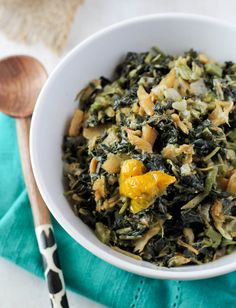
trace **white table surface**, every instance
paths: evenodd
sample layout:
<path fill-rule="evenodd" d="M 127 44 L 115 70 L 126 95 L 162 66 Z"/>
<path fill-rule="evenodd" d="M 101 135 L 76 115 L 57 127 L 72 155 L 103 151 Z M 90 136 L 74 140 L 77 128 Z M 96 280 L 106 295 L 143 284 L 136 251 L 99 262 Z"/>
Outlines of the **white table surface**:
<path fill-rule="evenodd" d="M 181 12 L 201 14 L 217 17 L 231 22 L 236 23 L 236 0 L 131 0 L 86 0 L 77 13 L 68 39 L 64 54 L 65 54 L 78 43 L 96 31 L 118 21 L 140 15 L 168 12 Z M 0 258 L 0 308 L 13 308 L 18 307 L 31 308 L 39 308 L 50 307 L 47 294 L 47 290 L 44 282 L 26 271 L 5 260 Z M 15 54 L 28 54 L 37 57 L 45 66 L 50 73 L 61 58 L 41 45 L 28 46 L 10 41 L 4 35 L 0 34 L 0 57 Z M 92 307 L 97 308 L 102 306 L 72 292 L 68 292 L 70 307 L 78 307 L 85 308 Z"/>

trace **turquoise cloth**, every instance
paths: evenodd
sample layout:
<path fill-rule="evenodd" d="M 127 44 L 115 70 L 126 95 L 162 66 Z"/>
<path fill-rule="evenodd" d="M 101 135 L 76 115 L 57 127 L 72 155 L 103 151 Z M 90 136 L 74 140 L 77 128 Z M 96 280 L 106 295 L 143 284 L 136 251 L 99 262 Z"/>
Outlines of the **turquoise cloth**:
<path fill-rule="evenodd" d="M 155 280 L 142 277 L 123 271 L 110 265 L 94 256 L 74 241 L 57 223 L 53 221 L 63 270 L 67 286 L 71 289 L 109 307 L 152 308 L 178 307 L 187 308 L 236 307 L 236 272 L 216 278 L 197 281 L 171 281 Z M 43 271 L 35 237 L 31 211 L 21 171 L 16 139 L 15 126 L 15 121 L 7 116 L 0 114 L 0 256 L 4 257 L 33 273 L 42 277 Z"/>

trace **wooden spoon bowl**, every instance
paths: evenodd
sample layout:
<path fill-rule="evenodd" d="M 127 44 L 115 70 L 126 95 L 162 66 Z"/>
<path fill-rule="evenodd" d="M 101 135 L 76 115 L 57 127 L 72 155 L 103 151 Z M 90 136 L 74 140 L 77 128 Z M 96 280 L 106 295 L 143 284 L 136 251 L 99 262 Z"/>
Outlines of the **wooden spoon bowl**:
<path fill-rule="evenodd" d="M 11 116 L 20 118 L 30 116 L 33 112 L 36 101 L 41 89 L 47 78 L 47 73 L 44 67 L 35 59 L 29 56 L 12 56 L 4 59 L 0 61 L 0 111 L 1 111 Z"/>

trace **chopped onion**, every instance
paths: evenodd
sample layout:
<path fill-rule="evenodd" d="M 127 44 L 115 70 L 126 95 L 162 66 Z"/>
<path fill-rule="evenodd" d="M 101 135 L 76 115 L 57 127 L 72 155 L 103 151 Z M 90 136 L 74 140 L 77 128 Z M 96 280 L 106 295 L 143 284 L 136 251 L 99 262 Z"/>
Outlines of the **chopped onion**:
<path fill-rule="evenodd" d="M 185 111 L 187 108 L 187 104 L 185 100 L 181 100 L 183 101 L 174 102 L 172 105 L 173 108 L 179 111 Z"/>
<path fill-rule="evenodd" d="M 165 98 L 173 100 L 180 100 L 181 98 L 181 96 L 177 90 L 173 88 L 166 88 L 168 89 L 164 90 L 164 94 Z"/>
<path fill-rule="evenodd" d="M 192 93 L 198 96 L 198 95 L 202 95 L 206 93 L 207 91 L 207 89 L 203 80 L 204 79 L 200 79 L 196 81 L 191 83 L 190 85 L 191 93 Z"/>
<path fill-rule="evenodd" d="M 160 85 L 160 84 L 152 88 L 151 93 L 152 93 L 158 97 L 163 97 L 163 95 L 164 91 L 168 88 L 164 85 Z"/>
<path fill-rule="evenodd" d="M 183 176 L 187 176 L 191 174 L 191 169 L 189 165 L 190 164 L 186 164 L 182 165 L 180 169 L 182 177 Z"/>

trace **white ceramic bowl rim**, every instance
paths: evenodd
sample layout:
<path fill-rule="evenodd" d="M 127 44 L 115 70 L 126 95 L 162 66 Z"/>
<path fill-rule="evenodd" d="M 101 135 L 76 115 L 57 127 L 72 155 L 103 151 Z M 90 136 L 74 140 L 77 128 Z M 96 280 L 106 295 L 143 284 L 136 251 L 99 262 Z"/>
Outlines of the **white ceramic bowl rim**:
<path fill-rule="evenodd" d="M 153 269 L 145 268 L 140 265 L 132 264 L 120 259 L 119 257 L 112 256 L 107 252 L 87 240 L 87 238 L 78 233 L 78 230 L 71 226 L 65 218 L 62 213 L 58 212 L 53 200 L 47 188 L 44 184 L 39 171 L 39 165 L 37 161 L 36 156 L 33 138 L 38 111 L 41 107 L 40 101 L 42 100 L 47 90 L 48 84 L 59 74 L 63 67 L 67 65 L 67 61 L 80 49 L 84 47 L 91 42 L 94 38 L 98 38 L 108 32 L 112 31 L 117 28 L 125 27 L 130 24 L 134 24 L 153 19 L 163 19 L 170 18 L 182 20 L 188 20 L 203 21 L 212 24 L 222 25 L 231 29 L 233 28 L 236 30 L 235 26 L 225 21 L 219 20 L 215 18 L 200 15 L 179 13 L 165 13 L 163 14 L 158 14 L 141 16 L 120 22 L 101 30 L 91 36 L 78 45 L 68 53 L 50 75 L 48 80 L 38 98 L 34 113 L 32 119 L 30 139 L 30 147 L 32 166 L 36 181 L 42 196 L 45 202 L 53 215 L 59 223 L 69 234 L 73 238 L 89 251 L 98 257 L 115 266 L 130 272 L 136 273 L 136 274 L 152 278 L 169 279 L 175 279 L 190 280 L 207 278 L 217 276 L 236 270 L 236 261 L 228 264 L 224 264 L 216 268 L 209 268 L 198 271 L 194 270 L 186 272 L 181 270 L 175 271 L 163 271 L 158 267 L 156 271 Z"/>

